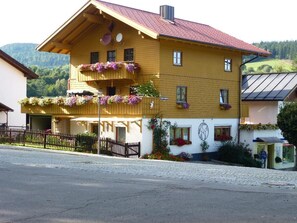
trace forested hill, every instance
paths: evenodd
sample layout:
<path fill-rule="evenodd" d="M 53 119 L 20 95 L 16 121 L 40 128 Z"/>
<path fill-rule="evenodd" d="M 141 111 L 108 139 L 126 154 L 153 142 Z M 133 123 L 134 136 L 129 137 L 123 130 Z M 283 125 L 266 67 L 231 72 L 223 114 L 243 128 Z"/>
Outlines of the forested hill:
<path fill-rule="evenodd" d="M 40 52 L 35 49 L 38 44 L 24 43 L 16 43 L 3 46 L 1 49 L 15 59 L 26 66 L 34 72 L 39 75 L 39 79 L 27 80 L 27 96 L 30 97 L 34 96 L 38 97 L 45 96 L 62 96 L 66 95 L 67 85 L 67 81 L 69 77 L 69 56 L 52 53 Z"/>
<path fill-rule="evenodd" d="M 65 55 L 59 54 L 54 53 L 40 52 L 36 50 L 37 44 L 29 43 L 15 43 L 11 44 L 5 45 L 0 48 L 2 50 L 15 59 L 28 67 L 33 66 L 52 68 L 54 67 L 68 65 L 69 63 L 69 55 Z"/>
<path fill-rule="evenodd" d="M 266 42 L 254 43 L 252 44 L 260 48 L 264 49 L 268 51 L 272 54 L 269 58 L 278 59 L 284 59 L 293 60 L 297 58 L 297 40 L 293 41 L 286 41 L 276 42 L 278 41 Z"/>

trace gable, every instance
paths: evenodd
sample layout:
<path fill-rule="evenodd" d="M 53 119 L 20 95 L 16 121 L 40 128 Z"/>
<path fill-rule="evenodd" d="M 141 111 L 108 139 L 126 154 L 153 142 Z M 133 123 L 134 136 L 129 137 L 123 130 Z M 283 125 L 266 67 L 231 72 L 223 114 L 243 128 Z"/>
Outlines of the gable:
<path fill-rule="evenodd" d="M 91 31 L 95 24 L 102 24 L 107 21 L 117 21 L 122 22 L 136 29 L 140 35 L 144 35 L 154 39 L 168 39 L 185 41 L 193 43 L 209 45 L 213 47 L 217 47 L 239 51 L 245 54 L 255 54 L 265 56 L 270 55 L 267 51 L 260 49 L 213 28 L 210 26 L 180 19 L 175 19 L 174 22 L 169 22 L 162 19 L 159 14 L 148 12 L 141 10 L 96 0 L 91 0 L 86 4 L 54 33 L 46 40 L 38 46 L 38 50 L 43 51 L 67 54 L 71 52 L 71 49 L 90 29 Z"/>

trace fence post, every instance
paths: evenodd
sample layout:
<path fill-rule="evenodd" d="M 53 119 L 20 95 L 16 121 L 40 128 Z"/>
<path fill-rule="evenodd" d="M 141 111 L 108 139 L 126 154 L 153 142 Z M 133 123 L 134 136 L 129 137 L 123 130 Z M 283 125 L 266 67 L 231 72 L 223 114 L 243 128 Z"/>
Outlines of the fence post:
<path fill-rule="evenodd" d="M 128 143 L 125 143 L 125 157 L 129 157 L 128 150 Z"/>
<path fill-rule="evenodd" d="M 9 142 L 11 145 L 12 139 L 11 128 L 9 131 Z"/>
<path fill-rule="evenodd" d="M 77 144 L 78 140 L 77 138 L 79 137 L 78 134 L 75 138 L 74 149 L 74 151 L 76 151 L 78 146 L 78 142 Z"/>
<path fill-rule="evenodd" d="M 46 138 L 47 134 L 45 132 L 44 134 L 44 150 L 46 147 Z"/>
<path fill-rule="evenodd" d="M 138 142 L 138 159 L 140 157 L 141 151 L 141 144 L 142 143 Z"/>
<path fill-rule="evenodd" d="M 26 136 L 26 130 L 24 130 L 23 133 L 22 142 L 23 140 L 23 146 L 25 146 Z"/>

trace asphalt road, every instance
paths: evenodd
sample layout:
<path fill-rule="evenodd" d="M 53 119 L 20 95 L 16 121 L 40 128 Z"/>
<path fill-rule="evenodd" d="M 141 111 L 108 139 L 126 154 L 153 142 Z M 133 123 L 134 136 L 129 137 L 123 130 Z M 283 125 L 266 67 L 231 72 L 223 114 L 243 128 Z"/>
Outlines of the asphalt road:
<path fill-rule="evenodd" d="M 31 149 L 22 149 L 0 145 L 0 223 L 30 223 L 49 222 L 54 223 L 67 222 L 71 223 L 82 222 L 86 223 L 101 222 L 173 222 L 218 222 L 222 223 L 233 222 L 297 222 L 296 205 L 296 190 L 297 178 L 295 172 L 290 172 L 249 168 L 244 168 L 198 163 L 179 163 L 158 161 L 136 160 L 71 154 L 67 154 Z"/>

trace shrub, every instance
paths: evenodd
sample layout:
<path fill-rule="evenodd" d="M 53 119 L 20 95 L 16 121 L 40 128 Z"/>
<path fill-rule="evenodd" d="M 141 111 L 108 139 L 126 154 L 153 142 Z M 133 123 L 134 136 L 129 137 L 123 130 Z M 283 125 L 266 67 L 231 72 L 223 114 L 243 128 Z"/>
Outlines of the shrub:
<path fill-rule="evenodd" d="M 201 145 L 200 143 L 200 146 L 203 152 L 206 152 L 207 149 L 208 151 L 209 145 L 207 142 L 208 141 L 203 140 L 205 141 L 202 141 Z"/>
<path fill-rule="evenodd" d="M 181 157 L 172 155 L 173 154 L 169 154 L 158 152 L 157 152 L 150 154 L 146 154 L 143 156 L 141 157 L 144 159 L 153 159 L 162 160 L 179 161 L 184 161 L 186 160 Z"/>
<path fill-rule="evenodd" d="M 160 95 L 159 91 L 158 91 L 154 85 L 153 81 L 149 81 L 134 88 L 137 93 L 137 95 L 148 97 L 159 97 Z"/>
<path fill-rule="evenodd" d="M 97 142 L 97 138 L 96 134 L 92 133 L 81 133 L 83 134 L 78 134 L 76 137 L 76 142 L 78 146 L 79 146 L 82 151 L 92 151 L 93 147 L 93 145 Z"/>
<path fill-rule="evenodd" d="M 221 144 L 223 145 L 219 148 L 218 153 L 219 160 L 231 163 L 241 164 L 245 166 L 254 167 L 261 167 L 261 163 L 260 162 L 253 159 L 251 151 L 248 147 L 248 146 L 241 143 L 240 144 L 230 141 L 226 142 Z"/>
<path fill-rule="evenodd" d="M 275 162 L 277 163 L 281 163 L 282 161 L 282 159 L 281 158 L 277 156 L 276 158 L 275 156 Z"/>
<path fill-rule="evenodd" d="M 179 157 L 187 161 L 192 159 L 193 158 L 192 154 L 186 152 L 182 152 L 178 155 L 176 156 Z"/>

